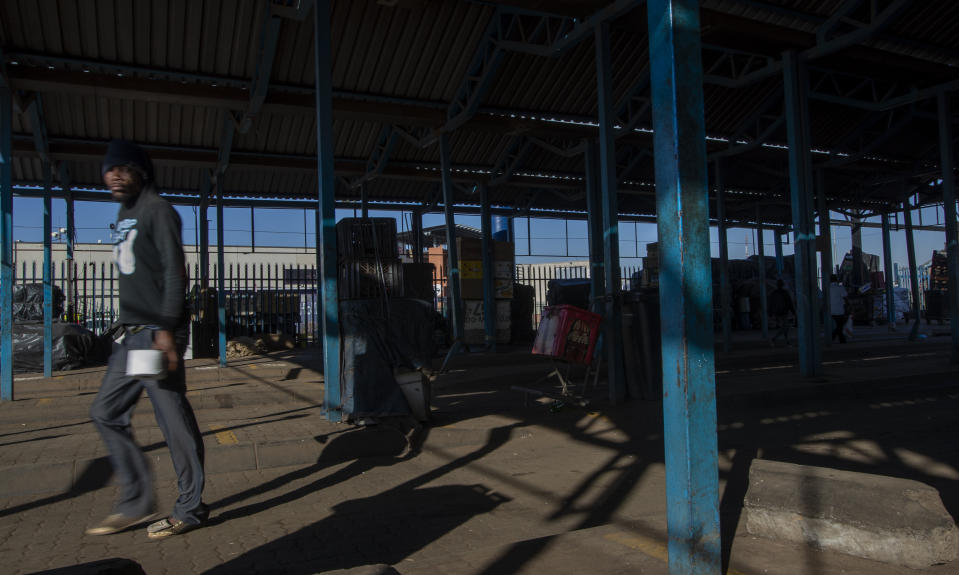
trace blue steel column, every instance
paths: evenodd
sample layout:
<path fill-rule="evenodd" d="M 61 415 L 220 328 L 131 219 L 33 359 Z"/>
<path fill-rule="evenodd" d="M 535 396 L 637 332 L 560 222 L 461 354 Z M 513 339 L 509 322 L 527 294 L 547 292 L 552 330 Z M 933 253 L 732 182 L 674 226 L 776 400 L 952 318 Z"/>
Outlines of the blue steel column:
<path fill-rule="evenodd" d="M 464 335 L 464 311 L 460 288 L 460 271 L 458 267 L 459 258 L 456 243 L 454 208 L 454 194 L 451 169 L 448 135 L 443 133 L 439 140 L 441 163 L 441 175 L 447 238 L 447 257 L 448 261 L 447 286 L 448 302 L 453 329 L 454 342 L 462 343 Z"/>
<path fill-rule="evenodd" d="M 920 290 L 917 270 L 915 248 L 911 210 L 908 200 L 904 200 L 903 205 L 904 218 L 907 248 L 907 254 L 910 278 L 910 288 L 912 296 L 912 309 L 913 325 L 910 331 L 909 340 L 913 341 L 917 339 L 920 325 Z"/>
<path fill-rule="evenodd" d="M 78 320 L 77 313 L 79 312 L 75 309 L 76 289 L 76 273 L 74 259 L 75 221 L 75 206 L 72 191 L 69 184 L 69 178 L 65 178 L 63 185 L 67 188 L 63 191 L 66 195 L 66 253 L 67 275 L 67 299 L 68 321 L 75 324 Z"/>
<path fill-rule="evenodd" d="M 314 8 L 316 122 L 318 175 L 318 196 L 321 225 L 317 230 L 317 248 L 319 283 L 321 290 L 323 334 L 324 386 L 324 407 L 327 419 L 333 423 L 342 419 L 342 404 L 340 384 L 340 337 L 337 283 L 337 246 L 335 224 L 334 146 L 332 124 L 332 105 L 330 0 L 316 0 Z"/>
<path fill-rule="evenodd" d="M 783 247 L 782 240 L 782 234 L 780 230 L 776 229 L 774 232 L 774 244 L 776 264 L 776 272 L 777 278 L 781 278 L 784 267 Z"/>
<path fill-rule="evenodd" d="M 952 358 L 954 362 L 959 362 L 959 313 L 959 246 L 957 234 L 956 207 L 956 182 L 954 172 L 954 155 L 949 97 L 948 93 L 940 92 L 938 96 L 939 136 L 940 146 L 942 187 L 948 271 L 948 305 L 951 321 L 951 329 L 953 349 Z"/>
<path fill-rule="evenodd" d="M 621 309 L 621 294 L 618 219 L 617 183 L 613 121 L 615 113 L 612 98 L 613 89 L 610 66 L 609 23 L 605 21 L 596 27 L 595 40 L 599 121 L 599 170 L 602 205 L 606 295 L 606 305 L 604 338 L 608 356 L 608 381 L 610 400 L 613 404 L 622 402 L 627 397 L 627 385 L 624 366 Z M 639 390 L 634 390 L 638 397 Z"/>
<path fill-rule="evenodd" d="M 882 238 L 884 262 L 886 307 L 887 313 L 887 320 L 890 330 L 895 330 L 895 302 L 893 288 L 893 273 L 890 232 L 889 215 L 885 212 L 882 216 Z"/>
<path fill-rule="evenodd" d="M 761 321 L 761 332 L 763 338 L 769 338 L 768 327 L 768 309 L 766 279 L 766 270 L 764 248 L 764 230 L 761 222 L 758 208 L 756 212 L 757 226 L 757 261 L 759 276 L 759 290 Z"/>
<path fill-rule="evenodd" d="M 649 27 L 658 228 L 661 254 L 660 289 L 662 336 L 664 430 L 665 440 L 669 574 L 720 574 L 722 569 L 719 512 L 711 272 L 699 6 L 696 0 L 651 0 L 647 2 Z"/>
<path fill-rule="evenodd" d="M 206 293 L 209 287 L 209 233 L 208 210 L 210 191 L 210 183 L 209 178 L 205 172 L 201 178 L 201 197 L 199 207 L 199 260 L 199 265 L 200 269 L 199 278 L 200 286 L 203 291 L 201 296 L 206 298 Z"/>
<path fill-rule="evenodd" d="M 721 316 L 723 340 L 723 352 L 728 353 L 730 349 L 732 336 L 730 310 L 731 296 L 728 275 L 728 233 L 725 215 L 725 183 L 723 169 L 721 160 L 715 160 L 714 165 L 714 175 L 717 192 L 716 209 L 718 224 L 718 229 L 720 260 L 720 275 L 719 279 Z"/>
<path fill-rule="evenodd" d="M 605 296 L 605 273 L 603 255 L 603 227 L 601 190 L 598 172 L 598 148 L 595 142 L 590 141 L 586 144 L 584 157 L 585 163 L 585 180 L 587 200 L 588 234 L 590 269 L 591 310 L 597 313 L 604 313 L 602 300 Z"/>
<path fill-rule="evenodd" d="M 12 332 L 13 328 L 12 309 L 14 267 L 13 258 L 13 233 L 12 147 L 12 93 L 8 85 L 0 85 L 0 400 L 14 400 L 13 369 L 13 343 Z"/>
<path fill-rule="evenodd" d="M 423 218 L 423 212 L 421 208 L 414 208 L 411 213 L 413 241 L 412 240 L 413 257 L 413 261 L 420 264 L 423 260 L 423 234 L 422 230 Z"/>
<path fill-rule="evenodd" d="M 43 209 L 43 267 L 42 271 L 43 293 L 44 328 L 43 343 L 43 353 L 44 377 L 52 377 L 52 341 L 53 305 L 52 268 L 52 175 L 50 163 L 45 160 L 42 164 L 44 188 Z"/>
<path fill-rule="evenodd" d="M 833 271 L 831 228 L 831 218 L 828 206 L 823 169 L 818 169 L 815 173 L 819 219 L 820 236 L 823 248 L 820 254 L 820 265 L 822 272 L 821 284 L 822 298 L 823 343 L 827 348 L 832 346 L 832 335 L 831 298 L 829 297 L 831 278 Z"/>
<path fill-rule="evenodd" d="M 217 277 L 218 335 L 219 365 L 224 368 L 227 364 L 226 345 L 227 344 L 226 329 L 225 286 L 225 267 L 224 244 L 225 230 L 223 196 L 223 182 L 226 174 L 220 174 L 216 184 L 217 250 L 217 260 L 218 270 Z"/>
<path fill-rule="evenodd" d="M 806 377 L 817 376 L 821 373 L 821 340 L 818 336 L 819 320 L 815 252 L 815 231 L 813 213 L 813 197 L 809 135 L 807 75 L 797 55 L 792 51 L 783 54 L 785 96 L 789 153 L 789 166 L 792 212 L 795 243 L 795 259 L 798 333 L 800 373 Z"/>
<path fill-rule="evenodd" d="M 483 296 L 485 341 L 487 349 L 496 350 L 496 334 L 495 330 L 496 318 L 496 310 L 494 294 L 494 274 L 492 254 L 492 221 L 487 188 L 485 184 L 480 184 L 481 216 L 483 288 Z"/>

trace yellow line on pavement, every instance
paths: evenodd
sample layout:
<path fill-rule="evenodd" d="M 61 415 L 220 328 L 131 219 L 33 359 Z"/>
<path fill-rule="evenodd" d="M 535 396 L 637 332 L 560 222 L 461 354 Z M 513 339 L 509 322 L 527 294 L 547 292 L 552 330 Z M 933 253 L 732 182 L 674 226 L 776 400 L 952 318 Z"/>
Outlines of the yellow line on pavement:
<path fill-rule="evenodd" d="M 45 405 L 50 403 L 54 400 L 51 398 L 41 398 L 37 400 L 37 405 Z"/>
<path fill-rule="evenodd" d="M 238 443 L 238 439 L 232 430 L 219 431 L 225 429 L 224 426 L 216 424 L 210 424 L 209 427 L 212 431 L 216 432 L 215 437 L 218 444 L 225 445 L 232 445 Z"/>
<path fill-rule="evenodd" d="M 615 532 L 603 536 L 607 540 L 618 543 L 662 561 L 668 563 L 668 549 L 666 545 L 654 539 L 637 534 L 621 532 Z M 726 575 L 745 575 L 742 571 L 731 568 L 726 571 Z"/>
<path fill-rule="evenodd" d="M 652 539 L 638 535 L 620 532 L 615 532 L 604 536 L 605 539 L 618 543 L 639 551 L 647 555 L 668 563 L 668 553 L 666 545 Z"/>

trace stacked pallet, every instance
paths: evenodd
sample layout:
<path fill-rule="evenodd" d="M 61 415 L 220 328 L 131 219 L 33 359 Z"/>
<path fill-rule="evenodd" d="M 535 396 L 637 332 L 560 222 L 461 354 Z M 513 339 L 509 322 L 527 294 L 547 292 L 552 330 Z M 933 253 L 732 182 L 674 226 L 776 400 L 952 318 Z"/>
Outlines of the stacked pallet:
<path fill-rule="evenodd" d="M 485 313 L 483 285 L 486 272 L 483 268 L 482 240 L 473 238 L 457 238 L 457 247 L 460 263 L 460 281 L 461 295 L 464 301 L 465 317 L 464 339 L 467 345 L 481 345 L 485 343 Z M 492 259 L 495 306 L 495 327 L 497 343 L 508 343 L 511 338 L 511 301 L 513 297 L 513 244 L 508 242 L 492 241 Z"/>
<path fill-rule="evenodd" d="M 369 299 L 383 297 L 403 297 L 404 293 L 403 265 L 398 256 L 396 237 L 396 220 L 392 218 L 344 218 L 337 223 L 338 281 L 339 299 Z"/>

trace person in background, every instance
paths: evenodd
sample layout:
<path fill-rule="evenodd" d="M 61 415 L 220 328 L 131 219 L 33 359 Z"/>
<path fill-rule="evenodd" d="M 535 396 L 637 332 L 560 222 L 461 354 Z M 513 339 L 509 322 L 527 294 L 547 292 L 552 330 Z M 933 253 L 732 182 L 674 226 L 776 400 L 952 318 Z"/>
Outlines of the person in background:
<path fill-rule="evenodd" d="M 838 278 L 836 274 L 832 274 L 829 292 L 830 302 L 830 309 L 834 325 L 834 329 L 832 333 L 832 340 L 838 339 L 841 344 L 847 343 L 844 331 L 845 324 L 848 318 L 848 314 L 846 310 L 848 293 L 845 287 L 838 282 Z"/>
<path fill-rule="evenodd" d="M 202 525 L 208 519 L 208 510 L 201 498 L 204 485 L 204 447 L 194 412 L 187 398 L 183 354 L 186 347 L 188 318 L 185 296 L 185 272 L 180 217 L 170 204 L 159 196 L 154 185 L 153 165 L 146 153 L 133 141 L 112 140 L 102 165 L 103 180 L 115 201 L 121 203 L 113 235 L 115 263 L 119 271 L 119 318 L 124 330 L 114 344 L 107 370 L 90 411 L 91 417 L 110 453 L 110 459 L 118 480 L 120 493 L 112 512 L 102 522 L 86 531 L 90 535 L 104 535 L 121 531 L 152 519 L 156 510 L 152 473 L 147 460 L 134 439 L 131 426 L 132 412 L 145 388 L 149 396 L 160 428 L 166 441 L 177 477 L 179 496 L 170 515 L 147 526 L 147 536 L 152 539 L 180 534 Z M 127 375 L 128 351 L 158 349 L 167 367 L 154 378 Z"/>
<path fill-rule="evenodd" d="M 789 314 L 795 315 L 795 307 L 791 295 L 784 287 L 784 281 L 778 278 L 776 289 L 769 294 L 768 301 L 769 312 L 774 317 L 776 332 L 770 340 L 770 344 L 774 346 L 777 339 L 783 335 L 786 346 L 790 345 L 789 334 Z"/>

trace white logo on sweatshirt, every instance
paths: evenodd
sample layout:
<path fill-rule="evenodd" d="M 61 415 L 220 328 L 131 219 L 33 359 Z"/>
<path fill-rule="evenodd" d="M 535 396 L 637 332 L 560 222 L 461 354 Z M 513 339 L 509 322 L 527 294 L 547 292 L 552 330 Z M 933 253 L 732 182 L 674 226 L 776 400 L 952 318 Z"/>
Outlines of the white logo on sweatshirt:
<path fill-rule="evenodd" d="M 114 243 L 113 253 L 115 262 L 120 272 L 125 275 L 130 275 L 134 273 L 136 268 L 136 261 L 134 251 L 134 243 L 137 236 L 137 231 L 135 228 L 137 221 L 136 219 L 125 219 L 118 222 L 112 235 Z"/>

